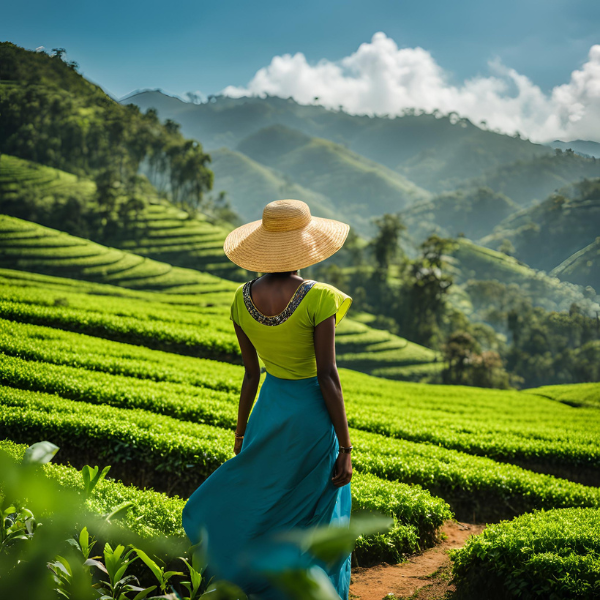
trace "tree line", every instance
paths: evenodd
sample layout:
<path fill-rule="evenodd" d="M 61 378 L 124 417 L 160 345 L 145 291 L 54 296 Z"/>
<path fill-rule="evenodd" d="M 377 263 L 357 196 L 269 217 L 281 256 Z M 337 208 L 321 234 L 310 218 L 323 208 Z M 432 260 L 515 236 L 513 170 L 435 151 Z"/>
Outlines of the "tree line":
<path fill-rule="evenodd" d="M 401 240 L 407 229 L 399 214 L 386 214 L 374 220 L 376 235 L 364 246 L 356 235 L 350 235 L 336 262 L 329 261 L 316 270 L 316 274 L 336 286 L 351 290 L 357 309 L 378 315 L 372 325 L 392 332 L 409 340 L 441 352 L 446 363 L 441 375 L 433 376 L 431 382 L 501 388 L 530 387 L 549 384 L 600 381 L 600 318 L 587 316 L 575 303 L 568 312 L 549 311 L 533 306 L 530 299 L 513 286 L 496 281 L 476 281 L 466 288 L 474 303 L 501 300 L 501 305 L 488 312 L 489 319 L 474 322 L 449 301 L 449 293 L 455 284 L 451 269 L 452 253 L 456 243 L 453 239 L 431 235 L 418 246 L 416 255 L 410 258 L 402 249 Z"/>
<path fill-rule="evenodd" d="M 0 153 L 9 154 L 95 180 L 98 188 L 97 201 L 104 220 L 135 210 L 143 198 L 139 174 L 141 164 L 147 164 L 149 178 L 168 182 L 162 191 L 171 201 L 192 212 L 201 207 L 205 192 L 212 188 L 213 175 L 208 166 L 211 160 L 198 141 L 185 139 L 175 121 L 161 123 L 155 110 L 150 109 L 143 113 L 133 104 L 121 105 L 79 74 L 76 64 L 64 62 L 64 49 L 57 49 L 51 54 L 27 51 L 8 42 L 0 44 Z"/>

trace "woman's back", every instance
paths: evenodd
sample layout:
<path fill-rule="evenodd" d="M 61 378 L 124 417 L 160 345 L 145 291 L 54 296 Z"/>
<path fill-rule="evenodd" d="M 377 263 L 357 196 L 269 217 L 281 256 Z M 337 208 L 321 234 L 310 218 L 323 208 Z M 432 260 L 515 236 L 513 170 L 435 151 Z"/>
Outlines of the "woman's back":
<path fill-rule="evenodd" d="M 317 376 L 317 370 L 314 343 L 314 329 L 318 324 L 332 315 L 336 315 L 336 325 L 339 323 L 349 308 L 352 301 L 350 297 L 331 285 L 315 281 L 287 278 L 283 285 L 276 281 L 269 281 L 259 278 L 243 284 L 237 289 L 231 308 L 231 319 L 240 326 L 254 346 L 268 373 L 283 379 L 300 379 Z M 270 309 L 267 315 L 257 308 L 257 304 L 266 311 Z"/>

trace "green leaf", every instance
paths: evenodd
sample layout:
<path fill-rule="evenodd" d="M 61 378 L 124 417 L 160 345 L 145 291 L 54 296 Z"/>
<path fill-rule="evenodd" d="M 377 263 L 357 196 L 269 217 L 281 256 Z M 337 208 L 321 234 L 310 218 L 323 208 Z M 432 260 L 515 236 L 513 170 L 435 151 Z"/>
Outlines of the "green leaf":
<path fill-rule="evenodd" d="M 25 452 L 22 462 L 25 465 L 38 465 L 45 464 L 51 461 L 60 448 L 48 441 L 41 441 L 43 442 L 38 442 L 29 447 Z"/>
<path fill-rule="evenodd" d="M 146 553 L 139 549 L 136 549 L 136 552 L 139 557 L 148 567 L 152 572 L 161 585 L 162 585 L 165 580 L 164 578 L 163 571 L 157 564 L 157 563 L 148 557 Z"/>
<path fill-rule="evenodd" d="M 157 586 L 152 586 L 148 588 L 147 588 L 136 595 L 133 600 L 143 600 L 150 593 L 154 590 L 155 590 Z"/>
<path fill-rule="evenodd" d="M 109 523 L 110 521 L 125 517 L 128 511 L 128 509 L 134 506 L 134 503 L 130 501 L 127 501 L 113 510 L 111 513 L 106 516 L 106 519 Z"/>

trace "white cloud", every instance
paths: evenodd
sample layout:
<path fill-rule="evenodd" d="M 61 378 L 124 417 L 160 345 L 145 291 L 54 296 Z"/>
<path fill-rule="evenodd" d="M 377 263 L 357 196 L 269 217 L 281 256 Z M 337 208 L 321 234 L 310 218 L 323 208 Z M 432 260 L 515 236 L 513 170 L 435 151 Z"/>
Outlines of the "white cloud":
<path fill-rule="evenodd" d="M 459 86 L 449 84 L 449 78 L 429 52 L 419 47 L 399 49 L 395 41 L 378 31 L 370 42 L 361 44 L 357 51 L 338 62 L 323 59 L 314 65 L 309 64 L 303 54 L 275 56 L 269 65 L 259 70 L 246 87 L 229 86 L 221 93 L 235 97 L 267 94 L 293 98 L 304 104 L 313 103 L 316 96 L 319 104 L 333 108 L 343 106 L 346 111 L 355 114 L 401 114 L 404 108 L 414 108 L 428 112 L 437 109 L 445 114 L 454 111 L 478 124 L 485 119 L 488 128 L 512 134 L 516 131 L 538 143 L 558 139 L 583 139 L 600 141 L 600 45 L 591 46 L 587 62 L 580 69 L 573 71 L 569 82 L 555 88 L 547 95 L 527 77 L 504 65 L 496 59 L 489 62 L 490 76 L 469 78 Z"/>

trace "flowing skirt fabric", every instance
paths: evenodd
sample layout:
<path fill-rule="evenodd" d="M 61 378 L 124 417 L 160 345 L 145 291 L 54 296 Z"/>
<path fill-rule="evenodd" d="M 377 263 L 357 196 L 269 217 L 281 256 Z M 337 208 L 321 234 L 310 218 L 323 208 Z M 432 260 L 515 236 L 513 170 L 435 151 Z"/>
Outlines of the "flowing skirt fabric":
<path fill-rule="evenodd" d="M 323 569 L 342 600 L 348 600 L 350 579 L 350 555 L 343 557 L 332 567 L 327 567 L 311 555 L 289 547 L 273 553 L 273 545 L 262 546 L 271 552 L 262 553 L 260 547 L 274 532 L 318 525 L 347 525 L 350 519 L 351 503 L 350 483 L 338 488 L 331 481 L 338 451 L 337 437 L 316 377 L 297 380 L 286 380 L 267 374 L 249 418 L 241 451 L 216 469 L 190 497 L 183 510 L 183 526 L 192 544 L 200 543 L 207 556 L 205 576 L 228 580 L 238 585 L 252 598 L 263 600 L 287 600 L 288 596 L 274 586 L 258 566 L 267 564 L 271 569 L 299 566 L 317 566 Z M 207 534 L 201 538 L 202 526 Z"/>

